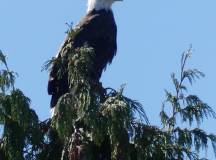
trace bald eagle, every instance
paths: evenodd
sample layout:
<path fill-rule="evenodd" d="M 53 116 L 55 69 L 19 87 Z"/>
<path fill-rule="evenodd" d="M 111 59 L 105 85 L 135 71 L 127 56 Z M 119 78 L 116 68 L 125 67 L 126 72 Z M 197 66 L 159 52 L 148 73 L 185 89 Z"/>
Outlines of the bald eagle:
<path fill-rule="evenodd" d="M 120 0 L 88 0 L 87 7 L 87 13 L 73 29 L 76 34 L 71 38 L 68 34 L 57 55 L 57 58 L 60 58 L 66 55 L 68 55 L 69 51 L 66 46 L 70 43 L 74 48 L 78 48 L 83 46 L 86 44 L 94 49 L 95 55 L 95 60 L 93 65 L 96 73 L 97 73 L 94 78 L 95 81 L 99 81 L 102 73 L 106 66 L 112 62 L 112 60 L 116 53 L 117 47 L 116 39 L 117 33 L 117 29 L 115 21 L 111 7 L 115 1 L 122 1 Z M 69 91 L 69 87 L 67 75 L 61 78 L 57 78 L 57 74 L 58 66 L 54 64 L 53 65 L 50 72 L 48 84 L 48 94 L 52 96 L 50 104 L 51 110 L 51 117 L 54 113 L 54 108 L 58 101 L 61 96 Z"/>

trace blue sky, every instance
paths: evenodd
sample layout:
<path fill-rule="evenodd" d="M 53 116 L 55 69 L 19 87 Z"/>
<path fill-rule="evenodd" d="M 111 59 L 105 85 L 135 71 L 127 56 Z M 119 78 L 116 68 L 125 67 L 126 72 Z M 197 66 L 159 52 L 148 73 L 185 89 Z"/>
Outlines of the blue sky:
<path fill-rule="evenodd" d="M 159 113 L 161 108 L 161 104 L 165 98 L 164 89 L 172 89 L 170 78 L 170 73 L 174 72 L 179 70 L 179 63 L 182 52 L 188 48 L 192 43 L 194 53 L 190 61 L 190 66 L 199 69 L 205 73 L 206 77 L 198 81 L 194 85 L 189 92 L 197 95 L 216 110 L 215 84 L 216 80 L 215 70 L 216 66 L 216 43 L 216 12 L 215 8 L 216 4 L 216 0 L 208 0 L 204 1 L 198 0 L 165 0 L 163 1 L 151 0 L 146 1 L 142 0 L 126 0 L 114 4 L 113 8 L 118 28 L 118 50 L 117 55 L 112 63 L 103 74 L 101 80 L 104 86 L 109 86 L 118 89 L 122 83 L 126 83 L 125 94 L 130 97 L 139 101 L 143 104 L 148 115 L 151 123 L 155 125 L 160 125 L 159 118 Z M 19 74 L 16 85 L 19 88 L 32 100 L 32 106 L 38 114 L 41 120 L 45 119 L 49 117 L 49 103 L 50 97 L 47 95 L 46 88 L 48 76 L 47 72 L 40 72 L 44 62 L 48 60 L 55 55 L 60 44 L 63 40 L 67 29 L 66 22 L 76 24 L 85 13 L 86 5 L 86 0 L 63 0 L 59 1 L 47 0 L 39 0 L 35 1 L 27 0 L 2 0 L 0 6 L 0 49 L 7 54 L 10 68 Z M 212 126 L 216 121 L 211 119 L 204 122 L 203 128 L 210 132 L 216 133 L 215 127 Z M 211 158 L 211 153 L 208 158 Z"/>

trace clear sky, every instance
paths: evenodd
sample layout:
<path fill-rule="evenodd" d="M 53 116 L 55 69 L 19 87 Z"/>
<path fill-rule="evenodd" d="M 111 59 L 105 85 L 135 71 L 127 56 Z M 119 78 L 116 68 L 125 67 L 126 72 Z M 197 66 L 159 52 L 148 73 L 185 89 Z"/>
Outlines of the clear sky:
<path fill-rule="evenodd" d="M 216 76 L 215 72 L 216 64 L 216 15 L 216 0 L 174 0 L 125 0 L 122 2 L 118 2 L 114 4 L 113 8 L 118 28 L 118 52 L 113 62 L 102 75 L 102 81 L 105 86 L 109 86 L 118 89 L 123 82 L 127 84 L 125 91 L 126 95 L 141 102 L 144 106 L 151 123 L 155 125 L 160 125 L 159 118 L 159 114 L 162 102 L 165 98 L 164 89 L 171 89 L 170 73 L 179 70 L 179 63 L 182 52 L 193 45 L 194 53 L 190 61 L 190 66 L 199 69 L 205 73 L 206 77 L 198 81 L 189 92 L 197 95 L 204 101 L 216 110 L 216 99 L 215 88 Z M 76 24 L 85 13 L 87 0 L 63 0 L 59 1 L 47 0 L 1 0 L 0 7 L 0 48 L 8 57 L 8 62 L 11 69 L 19 73 L 16 84 L 32 101 L 32 108 L 35 109 L 41 120 L 45 119 L 49 117 L 49 104 L 50 98 L 47 94 L 46 89 L 48 76 L 47 72 L 40 72 L 44 62 L 50 59 L 54 56 L 65 36 L 65 32 L 67 29 L 66 22 Z M 211 119 L 204 122 L 203 127 L 209 132 L 216 133 L 215 124 L 216 120 Z M 208 158 L 212 159 L 211 152 Z"/>

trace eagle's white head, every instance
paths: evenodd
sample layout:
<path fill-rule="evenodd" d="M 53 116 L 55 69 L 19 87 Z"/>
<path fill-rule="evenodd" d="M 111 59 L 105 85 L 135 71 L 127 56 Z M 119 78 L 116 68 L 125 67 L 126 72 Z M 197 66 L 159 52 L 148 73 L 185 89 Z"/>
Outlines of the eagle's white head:
<path fill-rule="evenodd" d="M 96 10 L 106 9 L 107 10 L 111 9 L 112 4 L 116 1 L 123 1 L 121 0 L 88 0 L 87 8 L 87 12 L 88 12 L 95 9 Z"/>

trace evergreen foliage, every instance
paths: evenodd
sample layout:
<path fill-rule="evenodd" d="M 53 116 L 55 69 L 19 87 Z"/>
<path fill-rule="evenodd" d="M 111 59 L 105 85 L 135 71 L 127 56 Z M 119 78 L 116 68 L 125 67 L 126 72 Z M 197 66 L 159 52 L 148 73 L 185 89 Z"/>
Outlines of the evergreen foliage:
<path fill-rule="evenodd" d="M 70 86 L 69 92 L 63 95 L 59 100 L 56 106 L 55 116 L 51 119 L 40 122 L 36 114 L 30 107 L 30 100 L 18 89 L 14 85 L 16 74 L 8 69 L 5 57 L 0 51 L 0 59 L 2 68 L 0 72 L 0 121 L 4 128 L 3 136 L 0 142 L 0 159 L 9 160 L 111 160 L 182 160 L 186 159 L 195 160 L 200 160 L 200 150 L 207 148 L 210 141 L 216 154 L 216 136 L 212 134 L 208 134 L 199 127 L 204 119 L 210 117 L 216 118 L 216 114 L 212 109 L 197 96 L 188 94 L 185 82 L 187 79 L 191 85 L 196 79 L 204 76 L 204 74 L 196 69 L 186 69 L 186 63 L 192 52 L 191 48 L 183 54 L 181 61 L 181 69 L 179 80 L 175 74 L 170 75 L 175 89 L 175 92 L 165 91 L 166 99 L 162 106 L 162 110 L 160 114 L 162 124 L 162 128 L 151 125 L 141 104 L 123 95 L 124 85 L 117 91 L 111 88 L 104 88 L 101 83 L 96 81 L 92 78 L 95 73 L 93 65 L 94 59 L 94 50 L 87 45 L 75 50 L 69 45 L 71 54 L 60 58 L 53 59 L 44 67 L 47 68 L 54 63 L 59 65 L 58 75 L 60 79 L 64 72 L 68 72 L 68 79 Z M 188 124 L 186 128 L 179 124 L 179 121 Z"/>
<path fill-rule="evenodd" d="M 39 127 L 39 122 L 38 118 L 36 114 L 33 110 L 29 108 L 30 103 L 30 99 L 24 96 L 21 90 L 15 88 L 14 85 L 16 75 L 14 72 L 10 71 L 6 62 L 6 58 L 0 50 L 0 60 L 2 64 L 2 68 L 0 72 L 0 87 L 1 85 L 0 94 L 0 120 L 3 125 L 4 129 L 3 137 L 1 140 L 0 148 L 1 152 L 1 159 L 8 160 L 33 160 L 35 156 L 38 152 L 38 148 L 39 144 L 43 138 L 43 136 Z"/>

